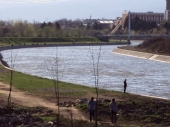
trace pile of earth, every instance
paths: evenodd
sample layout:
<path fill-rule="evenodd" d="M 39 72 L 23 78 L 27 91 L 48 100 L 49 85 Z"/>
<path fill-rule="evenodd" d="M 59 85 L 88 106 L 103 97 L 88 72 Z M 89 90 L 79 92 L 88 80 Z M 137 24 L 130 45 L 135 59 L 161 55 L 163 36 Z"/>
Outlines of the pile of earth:
<path fill-rule="evenodd" d="M 142 43 L 137 46 L 136 48 L 141 49 L 146 51 L 151 52 L 155 54 L 159 54 L 170 55 L 170 39 L 167 39 L 159 37 L 160 38 L 153 38 L 146 40 Z"/>

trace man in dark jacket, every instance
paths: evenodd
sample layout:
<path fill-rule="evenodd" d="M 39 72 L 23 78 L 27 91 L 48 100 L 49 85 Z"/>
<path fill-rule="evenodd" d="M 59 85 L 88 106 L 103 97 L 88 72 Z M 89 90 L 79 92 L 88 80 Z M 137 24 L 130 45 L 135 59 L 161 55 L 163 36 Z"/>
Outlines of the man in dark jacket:
<path fill-rule="evenodd" d="M 124 94 L 126 91 L 127 83 L 125 78 L 124 83 Z"/>

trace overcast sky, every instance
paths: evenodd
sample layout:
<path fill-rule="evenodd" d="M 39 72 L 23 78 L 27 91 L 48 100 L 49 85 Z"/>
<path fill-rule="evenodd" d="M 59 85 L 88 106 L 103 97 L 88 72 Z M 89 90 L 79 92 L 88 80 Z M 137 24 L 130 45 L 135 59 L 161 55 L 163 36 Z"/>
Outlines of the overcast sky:
<path fill-rule="evenodd" d="M 52 21 L 50 22 L 64 18 L 75 20 L 76 19 L 88 19 L 90 16 L 94 19 L 99 19 L 103 18 L 108 19 L 114 19 L 117 17 L 121 17 L 122 13 L 125 10 L 133 12 L 149 12 L 147 11 L 159 12 L 164 13 L 166 8 L 166 1 L 164 0 L 0 0 L 0 20 L 13 20 L 11 19 L 18 20 L 27 20 L 30 22 L 37 21 L 42 22 L 46 21 L 47 22 Z"/>

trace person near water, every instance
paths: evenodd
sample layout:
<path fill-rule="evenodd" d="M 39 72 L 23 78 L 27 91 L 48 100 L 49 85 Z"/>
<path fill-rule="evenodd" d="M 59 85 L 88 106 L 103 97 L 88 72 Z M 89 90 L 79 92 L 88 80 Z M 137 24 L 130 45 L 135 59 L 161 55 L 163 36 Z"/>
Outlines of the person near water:
<path fill-rule="evenodd" d="M 127 85 L 126 78 L 124 81 L 124 93 L 126 93 L 126 89 Z"/>

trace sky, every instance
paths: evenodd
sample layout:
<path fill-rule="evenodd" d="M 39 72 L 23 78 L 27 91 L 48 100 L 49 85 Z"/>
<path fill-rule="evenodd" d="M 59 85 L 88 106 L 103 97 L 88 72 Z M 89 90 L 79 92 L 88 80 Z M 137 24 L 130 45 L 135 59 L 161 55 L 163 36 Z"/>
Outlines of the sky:
<path fill-rule="evenodd" d="M 146 12 L 150 11 L 164 13 L 166 8 L 166 1 L 164 0 L 0 0 L 0 20 L 6 21 L 11 20 L 19 20 L 32 22 L 36 21 L 39 22 L 52 22 L 64 18 L 73 20 L 82 19 L 89 19 L 91 14 L 91 19 L 116 19 L 116 17 L 121 17 L 123 12 L 126 10 L 128 11 L 135 12 Z"/>

